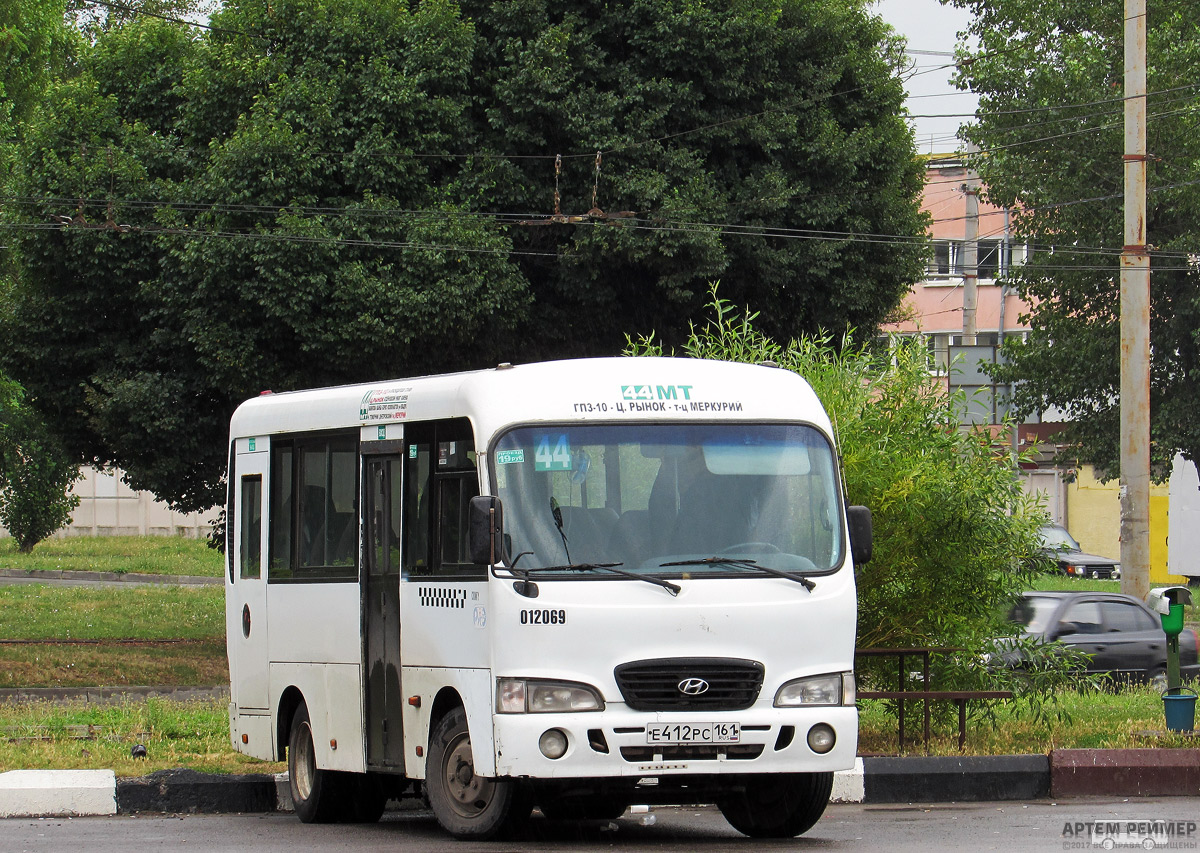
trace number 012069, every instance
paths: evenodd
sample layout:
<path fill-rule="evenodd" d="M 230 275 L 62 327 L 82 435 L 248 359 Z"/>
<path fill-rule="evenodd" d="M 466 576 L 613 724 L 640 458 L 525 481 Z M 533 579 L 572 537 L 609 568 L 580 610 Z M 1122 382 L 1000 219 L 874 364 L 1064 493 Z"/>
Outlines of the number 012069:
<path fill-rule="evenodd" d="M 525 609 L 520 612 L 520 624 L 525 625 L 562 625 L 566 623 L 566 611 L 562 609 Z"/>

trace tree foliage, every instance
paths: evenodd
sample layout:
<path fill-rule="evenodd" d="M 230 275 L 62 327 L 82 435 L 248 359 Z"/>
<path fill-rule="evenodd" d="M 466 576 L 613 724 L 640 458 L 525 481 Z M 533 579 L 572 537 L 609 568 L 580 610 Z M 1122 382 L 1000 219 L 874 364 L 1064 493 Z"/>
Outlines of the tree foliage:
<path fill-rule="evenodd" d="M 964 132 L 984 150 L 977 163 L 990 202 L 1013 210 L 1013 238 L 1038 248 L 1028 263 L 1014 270 L 1013 282 L 1035 304 L 1028 319 L 1033 330 L 1026 342 L 1008 338 L 1009 366 L 998 373 L 1002 381 L 1021 381 L 1016 401 L 1024 414 L 1059 407 L 1072 424 L 1064 437 L 1081 460 L 1093 462 L 1114 477 L 1119 471 L 1119 255 L 1123 242 L 1123 10 L 1118 0 L 1034 3 L 1023 0 L 952 0 L 976 15 L 970 30 L 980 45 L 961 62 L 960 82 L 980 95 L 977 121 Z M 1149 169 L 1147 232 L 1152 247 L 1151 310 L 1151 377 L 1152 463 L 1161 477 L 1177 451 L 1200 460 L 1200 278 L 1194 256 L 1200 243 L 1200 115 L 1194 107 L 1197 96 L 1195 70 L 1200 60 L 1200 28 L 1191 3 L 1169 0 L 1148 4 L 1148 149 L 1155 158 Z"/>
<path fill-rule="evenodd" d="M 55 532 L 68 522 L 72 511 L 79 504 L 79 498 L 67 492 L 79 476 L 79 469 L 65 453 L 33 411 L 25 404 L 23 390 L 14 382 L 0 373 L 0 522 L 13 536 L 21 553 L 29 553 L 36 544 Z"/>
<path fill-rule="evenodd" d="M 9 297 L 5 363 L 80 459 L 120 464 L 131 481 L 186 509 L 203 509 L 220 497 L 226 425 L 235 404 L 256 393 L 539 358 L 616 352 L 628 328 L 675 328 L 703 301 L 707 279 L 721 274 L 731 294 L 764 307 L 771 332 L 851 325 L 873 329 L 921 272 L 921 248 L 911 239 L 882 244 L 854 239 L 855 234 L 921 235 L 920 170 L 902 117 L 897 46 L 887 27 L 859 3 L 663 0 L 630 2 L 281 0 L 269 4 L 232 1 L 201 31 L 139 16 L 97 33 L 76 75 L 53 86 L 27 129 L 12 207 L 23 274 Z"/>
<path fill-rule="evenodd" d="M 0 6 L 0 187 L 6 178 L 14 156 L 22 124 L 27 121 L 39 102 L 46 85 L 67 67 L 78 41 L 77 35 L 64 23 L 63 0 L 14 0 Z"/>

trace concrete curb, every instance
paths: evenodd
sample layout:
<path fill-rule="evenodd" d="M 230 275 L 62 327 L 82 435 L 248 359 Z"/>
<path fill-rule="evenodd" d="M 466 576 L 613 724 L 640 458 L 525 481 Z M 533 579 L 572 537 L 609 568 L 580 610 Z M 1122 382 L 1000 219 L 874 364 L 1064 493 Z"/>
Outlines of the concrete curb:
<path fill-rule="evenodd" d="M 32 579 L 52 581 L 92 581 L 96 582 L 168 585 L 220 585 L 224 583 L 224 577 L 150 574 L 152 573 L 127 573 L 72 570 L 31 570 L 0 568 L 0 578 Z"/>
<path fill-rule="evenodd" d="M 933 757 L 867 758 L 864 763 L 864 801 L 870 803 L 946 802 L 1040 799 L 1049 796 L 1051 789 L 1050 759 L 1044 755 L 1015 755 L 1011 756 L 943 756 Z"/>
<path fill-rule="evenodd" d="M 1090 794 L 1100 790 L 1115 796 L 1146 797 L 1200 795 L 1200 749 L 1060 749 L 1050 754 L 1051 792 L 1056 798 Z"/>
<path fill-rule="evenodd" d="M 835 772 L 833 786 L 829 802 L 836 803 L 860 803 L 864 801 L 865 795 L 864 770 L 864 758 L 858 757 L 855 762 L 855 768 L 848 770 Z"/>
<path fill-rule="evenodd" d="M 0 774 L 0 817 L 90 816 L 117 814 L 115 773 L 111 770 L 14 770 Z"/>
<path fill-rule="evenodd" d="M 115 786 L 116 809 L 120 813 L 154 812 L 177 813 L 191 813 L 266 812 L 275 811 L 278 805 L 276 780 L 273 775 L 256 774 L 225 776 L 202 773 L 187 769 L 160 770 L 147 776 L 118 779 Z"/>

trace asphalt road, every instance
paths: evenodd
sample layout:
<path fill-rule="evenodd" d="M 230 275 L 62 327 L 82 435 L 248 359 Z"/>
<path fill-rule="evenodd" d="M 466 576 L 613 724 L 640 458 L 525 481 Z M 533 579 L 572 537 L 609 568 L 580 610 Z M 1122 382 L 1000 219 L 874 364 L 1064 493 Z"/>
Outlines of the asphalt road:
<path fill-rule="evenodd" d="M 687 851 L 693 853 L 758 850 L 877 851 L 924 853 L 941 850 L 1022 851 L 1093 849 L 1085 832 L 1082 838 L 1064 834 L 1064 829 L 1093 821 L 1198 821 L 1200 798 L 1122 799 L 1085 799 L 901 806 L 834 805 L 808 834 L 797 839 L 765 842 L 746 838 L 730 828 L 715 808 L 656 808 L 648 816 L 628 813 L 617 821 L 582 824 L 552 823 L 536 817 L 522 837 L 499 843 L 456 843 L 443 834 L 431 816 L 424 812 L 389 813 L 379 825 L 303 825 L 292 815 L 123 816 L 102 818 L 0 820 L 0 849 L 8 853 L 81 853 L 176 850 L 278 853 L 388 850 L 415 853 L 452 850 L 460 853 L 530 851 Z M 1174 849 L 1197 849 L 1200 832 L 1178 838 Z"/>

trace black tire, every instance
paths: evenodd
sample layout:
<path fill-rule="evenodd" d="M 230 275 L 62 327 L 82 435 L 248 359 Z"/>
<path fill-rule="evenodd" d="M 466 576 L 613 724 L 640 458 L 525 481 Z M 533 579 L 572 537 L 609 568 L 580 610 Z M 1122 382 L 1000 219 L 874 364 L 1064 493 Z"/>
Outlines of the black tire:
<path fill-rule="evenodd" d="M 471 840 L 485 840 L 509 836 L 526 824 L 532 809 L 531 797 L 526 787 L 516 780 L 487 778 L 475 774 L 465 711 L 459 706 L 439 719 L 431 735 L 426 768 L 426 791 L 434 816 L 443 829 L 458 839 Z"/>
<path fill-rule="evenodd" d="M 550 820 L 574 821 L 579 820 L 614 820 L 622 816 L 629 807 L 629 803 L 625 800 L 602 797 L 589 798 L 577 797 L 565 797 L 561 798 L 549 798 L 539 801 L 539 807 L 545 817 Z"/>
<path fill-rule="evenodd" d="M 801 774 L 772 774 L 745 778 L 744 790 L 728 796 L 718 802 L 718 807 L 731 826 L 746 835 L 757 838 L 790 838 L 804 833 L 818 821 L 828 804 L 833 784 L 833 772 Z"/>
<path fill-rule="evenodd" d="M 305 823 L 325 823 L 337 821 L 341 817 L 343 804 L 341 795 L 343 786 L 338 774 L 316 768 L 315 751 L 308 712 L 305 705 L 301 704 L 294 713 L 290 728 L 287 755 L 290 791 L 296 815 Z"/>

